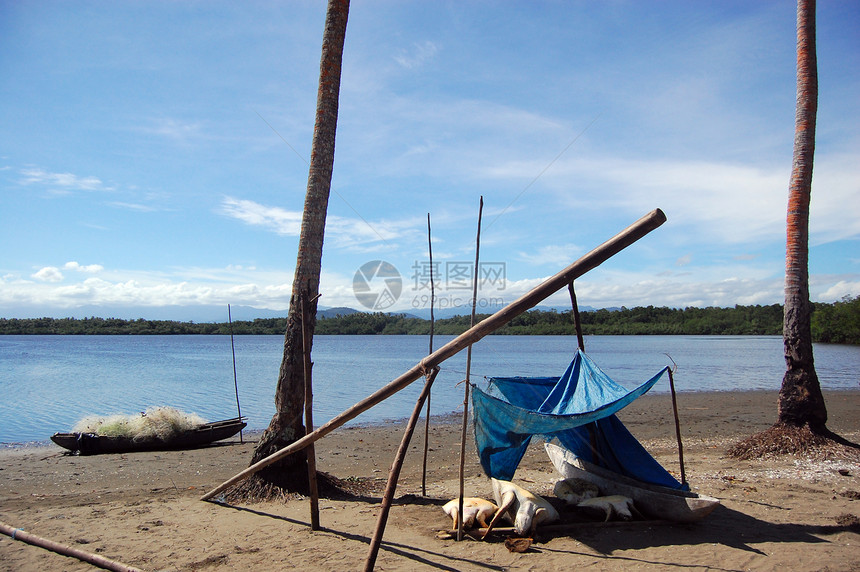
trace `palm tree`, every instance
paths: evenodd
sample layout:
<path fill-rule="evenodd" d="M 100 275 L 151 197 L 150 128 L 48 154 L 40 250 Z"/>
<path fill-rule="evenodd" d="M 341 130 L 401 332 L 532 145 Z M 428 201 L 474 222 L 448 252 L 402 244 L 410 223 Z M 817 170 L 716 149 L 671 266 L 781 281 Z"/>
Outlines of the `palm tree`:
<path fill-rule="evenodd" d="M 815 433 L 824 430 L 827 413 L 814 365 L 811 331 L 811 307 L 808 288 L 808 227 L 812 180 L 818 95 L 816 43 L 815 0 L 799 0 L 797 16 L 797 81 L 796 122 L 792 173 L 790 182 L 788 203 L 784 320 L 783 332 L 785 357 L 787 368 L 779 395 L 778 423 L 798 427 L 808 425 Z"/>
<path fill-rule="evenodd" d="M 787 367 L 779 394 L 777 422 L 773 426 L 734 445 L 728 452 L 730 456 L 747 459 L 773 454 L 827 452 L 844 445 L 857 452 L 859 447 L 826 429 L 827 411 L 814 365 L 811 326 L 812 305 L 809 300 L 808 281 L 808 225 L 812 178 L 818 93 L 816 43 L 815 0 L 798 0 L 797 19 L 797 89 L 794 149 L 788 202 L 784 321 L 783 325 L 784 353 Z"/>
<path fill-rule="evenodd" d="M 308 182 L 300 234 L 298 253 L 289 309 L 282 362 L 280 368 L 275 397 L 276 412 L 255 449 L 251 465 L 290 444 L 306 434 L 303 422 L 304 396 L 303 340 L 302 333 L 302 296 L 309 304 L 308 332 L 312 340 L 317 308 L 316 297 L 319 288 L 322 252 L 327 209 L 333 168 L 342 58 L 350 0 L 328 0 L 323 40 L 316 114 Z M 269 495 L 275 487 L 298 490 L 307 487 L 307 456 L 303 452 L 288 457 L 268 467 L 243 484 L 246 494 Z"/>

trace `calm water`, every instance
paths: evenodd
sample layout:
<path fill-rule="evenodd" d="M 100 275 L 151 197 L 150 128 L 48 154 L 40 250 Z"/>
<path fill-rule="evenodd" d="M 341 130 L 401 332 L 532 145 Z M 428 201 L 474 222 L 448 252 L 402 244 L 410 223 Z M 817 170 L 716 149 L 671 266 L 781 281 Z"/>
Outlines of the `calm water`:
<path fill-rule="evenodd" d="M 53 432 L 69 430 L 80 418 L 92 414 L 133 413 L 154 405 L 170 405 L 212 420 L 236 416 L 230 336 L 0 336 L 0 444 L 45 441 Z M 586 338 L 587 353 L 614 379 L 627 387 L 639 384 L 670 363 L 667 352 L 678 365 L 675 381 L 678 391 L 778 390 L 784 370 L 781 337 L 593 336 Z M 428 352 L 427 336 L 316 336 L 314 344 L 314 422 L 320 425 L 415 365 Z M 576 338 L 561 336 L 488 336 L 473 347 L 472 380 L 481 384 L 484 376 L 524 375 L 562 375 L 571 358 Z M 265 429 L 274 411 L 274 392 L 283 344 L 283 336 L 236 336 L 235 345 L 240 403 L 251 429 Z M 857 346 L 821 345 L 815 346 L 816 368 L 824 389 L 858 389 L 860 350 Z M 461 410 L 466 351 L 445 362 L 434 386 L 431 402 L 434 415 Z M 352 423 L 377 423 L 409 416 L 422 385 L 418 382 L 355 419 Z M 668 392 L 668 382 L 661 380 L 652 391 Z M 453 338 L 436 336 L 435 348 Z"/>

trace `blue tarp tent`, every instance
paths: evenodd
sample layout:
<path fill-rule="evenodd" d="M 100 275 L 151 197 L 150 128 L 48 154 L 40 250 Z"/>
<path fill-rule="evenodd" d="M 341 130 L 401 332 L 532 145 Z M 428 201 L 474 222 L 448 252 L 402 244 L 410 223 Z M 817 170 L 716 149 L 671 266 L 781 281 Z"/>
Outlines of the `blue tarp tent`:
<path fill-rule="evenodd" d="M 648 391 L 668 370 L 668 366 L 635 389 L 629 390 L 610 379 L 583 351 L 579 350 L 562 377 L 501 377 L 491 378 L 486 392 L 476 387 L 472 393 L 476 443 L 481 464 L 487 476 L 510 481 L 533 436 L 541 436 L 548 441 L 556 439 L 564 447 L 585 460 L 638 480 L 674 488 L 685 488 L 655 460 L 628 431 L 614 414 Z"/>

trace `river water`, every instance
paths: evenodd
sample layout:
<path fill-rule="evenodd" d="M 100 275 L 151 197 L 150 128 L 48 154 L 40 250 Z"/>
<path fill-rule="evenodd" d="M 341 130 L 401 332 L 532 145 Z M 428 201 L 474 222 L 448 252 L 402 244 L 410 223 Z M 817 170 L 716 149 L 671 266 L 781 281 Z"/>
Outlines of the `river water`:
<path fill-rule="evenodd" d="M 55 431 L 68 431 L 80 418 L 93 414 L 134 413 L 155 405 L 169 405 L 214 420 L 237 416 L 230 336 L 0 336 L 0 444 L 6 445 L 47 440 Z M 677 391 L 778 390 L 785 370 L 780 336 L 587 336 L 585 350 L 610 377 L 629 388 L 639 384 L 673 361 L 679 366 L 674 378 Z M 414 366 L 428 351 L 428 336 L 317 336 L 314 340 L 314 422 L 320 425 Z M 555 376 L 563 374 L 575 351 L 576 338 L 564 336 L 487 336 L 473 347 L 472 381 L 481 385 L 485 376 Z M 274 394 L 283 345 L 283 336 L 238 336 L 234 337 L 238 391 L 242 414 L 249 418 L 249 429 L 265 429 L 274 412 Z M 816 369 L 824 390 L 858 389 L 860 377 L 860 346 L 815 345 Z M 434 415 L 462 411 L 466 358 L 465 350 L 444 363 L 434 385 L 431 403 Z M 422 384 L 417 382 L 355 419 L 352 423 L 376 424 L 409 416 Z M 668 383 L 662 379 L 651 392 L 669 392 Z M 453 337 L 437 336 L 434 343 L 437 349 Z"/>

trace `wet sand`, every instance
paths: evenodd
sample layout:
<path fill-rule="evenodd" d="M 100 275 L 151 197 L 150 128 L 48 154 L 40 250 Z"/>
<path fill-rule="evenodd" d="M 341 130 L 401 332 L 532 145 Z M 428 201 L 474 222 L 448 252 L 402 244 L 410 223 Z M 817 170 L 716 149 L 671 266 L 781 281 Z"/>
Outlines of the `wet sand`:
<path fill-rule="evenodd" d="M 691 570 L 860 570 L 860 464 L 856 460 L 783 458 L 761 461 L 738 461 L 724 457 L 726 449 L 740 439 L 770 426 L 776 417 L 776 392 L 681 393 L 679 402 L 687 475 L 693 490 L 721 499 L 721 506 L 703 521 L 689 525 L 637 521 L 606 526 L 587 524 L 565 532 L 538 533 L 529 552 L 509 553 L 499 535 L 488 541 L 437 539 L 437 532 L 452 525 L 440 506 L 458 494 L 459 421 L 451 417 L 431 424 L 427 497 L 420 496 L 423 421 L 412 440 L 377 562 L 376 570 L 662 570 L 670 567 Z M 0 520 L 12 527 L 146 570 L 353 570 L 363 568 L 387 474 L 404 427 L 401 422 L 381 426 L 339 429 L 317 443 L 317 468 L 347 481 L 363 481 L 367 493 L 351 500 L 320 499 L 322 531 L 312 532 L 307 499 L 230 506 L 198 501 L 200 496 L 248 466 L 254 443 L 233 441 L 198 450 L 81 457 L 65 455 L 55 445 L 0 451 Z M 620 418 L 666 468 L 677 475 L 679 466 L 670 397 L 646 396 L 621 412 Z M 0 535 L 0 571 L 91 570 L 93 566 Z M 860 442 L 860 391 L 826 392 L 830 428 L 855 443 Z M 514 480 L 534 492 L 550 495 L 556 475 L 540 444 L 533 442 Z M 493 498 L 488 479 L 482 475 L 471 437 L 467 445 L 466 495 Z"/>

